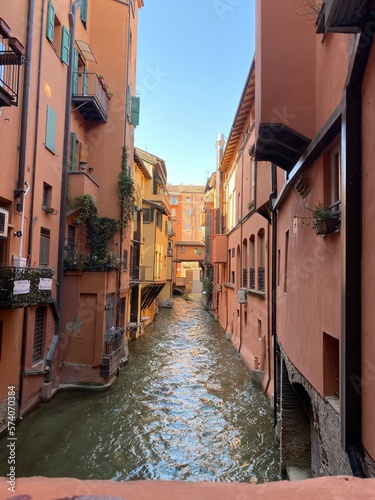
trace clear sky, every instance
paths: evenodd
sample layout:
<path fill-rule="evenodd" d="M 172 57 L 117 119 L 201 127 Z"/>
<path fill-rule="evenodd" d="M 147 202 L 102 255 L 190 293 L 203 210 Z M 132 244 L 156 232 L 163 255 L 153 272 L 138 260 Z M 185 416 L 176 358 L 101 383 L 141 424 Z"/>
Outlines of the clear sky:
<path fill-rule="evenodd" d="M 144 6 L 139 12 L 138 55 L 137 64 L 137 95 L 141 97 L 140 123 L 135 132 L 135 146 L 163 159 L 166 164 L 169 183 L 203 185 L 216 167 L 216 156 L 215 143 L 218 133 L 228 136 L 239 102 L 254 53 L 254 28 L 255 0 L 144 0 Z"/>

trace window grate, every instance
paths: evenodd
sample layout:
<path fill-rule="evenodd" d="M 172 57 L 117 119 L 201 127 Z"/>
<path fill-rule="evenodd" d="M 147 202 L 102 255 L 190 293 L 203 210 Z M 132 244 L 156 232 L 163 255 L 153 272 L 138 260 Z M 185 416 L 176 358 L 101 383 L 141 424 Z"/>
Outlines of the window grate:
<path fill-rule="evenodd" d="M 248 282 L 248 272 L 247 268 L 245 268 L 243 269 L 243 273 L 242 286 L 245 288 L 247 288 Z"/>
<path fill-rule="evenodd" d="M 255 289 L 255 268 L 250 268 L 250 289 Z"/>
<path fill-rule="evenodd" d="M 45 307 L 40 307 L 36 309 L 35 317 L 33 349 L 32 364 L 36 364 L 38 362 L 42 360 L 43 337 L 44 327 L 44 319 Z"/>
<path fill-rule="evenodd" d="M 265 291 L 265 268 L 263 267 L 258 267 L 258 290 L 261 291 Z"/>

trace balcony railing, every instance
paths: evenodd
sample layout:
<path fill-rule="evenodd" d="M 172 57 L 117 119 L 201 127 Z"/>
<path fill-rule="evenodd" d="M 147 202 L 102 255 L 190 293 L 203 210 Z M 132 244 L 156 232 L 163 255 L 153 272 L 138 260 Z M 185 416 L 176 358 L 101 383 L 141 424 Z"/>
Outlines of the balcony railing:
<path fill-rule="evenodd" d="M 18 106 L 19 85 L 20 67 L 23 62 L 23 48 L 16 38 L 0 38 L 0 106 Z"/>
<path fill-rule="evenodd" d="M 113 332 L 105 334 L 104 347 L 104 353 L 100 369 L 100 375 L 106 380 L 116 373 L 121 365 L 124 348 L 124 328 L 118 328 Z"/>
<path fill-rule="evenodd" d="M 13 309 L 34 306 L 40 304 L 50 303 L 54 301 L 52 294 L 52 287 L 54 271 L 49 268 L 33 268 L 11 267 L 0 267 L 0 309 Z"/>
<path fill-rule="evenodd" d="M 106 91 L 97 74 L 95 73 L 77 72 L 73 74 L 73 90 L 72 99 L 76 107 L 84 118 L 86 122 L 91 121 L 98 121 L 107 122 L 108 116 L 108 102 L 110 98 L 110 94 Z"/>

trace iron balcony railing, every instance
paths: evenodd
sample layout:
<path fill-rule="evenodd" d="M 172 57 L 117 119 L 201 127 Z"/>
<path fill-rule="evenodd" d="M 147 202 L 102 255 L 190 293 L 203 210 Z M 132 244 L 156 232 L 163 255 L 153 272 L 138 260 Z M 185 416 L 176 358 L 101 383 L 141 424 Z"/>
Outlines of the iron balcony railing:
<path fill-rule="evenodd" d="M 86 121 L 98 121 L 107 122 L 108 116 L 108 103 L 111 98 L 111 93 L 96 73 L 76 72 L 73 75 L 73 82 L 72 99 L 77 108 Z"/>
<path fill-rule="evenodd" d="M 0 106 L 18 106 L 19 87 L 20 67 L 23 62 L 23 48 L 16 38 L 0 38 Z"/>
<path fill-rule="evenodd" d="M 26 307 L 49 303 L 54 301 L 52 294 L 52 289 L 54 270 L 49 268 L 4 267 L 0 267 L 0 309 L 13 309 Z"/>

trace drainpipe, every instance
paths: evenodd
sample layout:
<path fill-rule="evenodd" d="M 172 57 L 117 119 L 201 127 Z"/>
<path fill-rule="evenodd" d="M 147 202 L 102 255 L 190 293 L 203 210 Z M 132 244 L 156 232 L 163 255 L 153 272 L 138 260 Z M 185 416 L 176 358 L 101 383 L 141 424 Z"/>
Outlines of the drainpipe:
<path fill-rule="evenodd" d="M 122 225 L 120 227 L 120 238 L 119 247 L 120 265 L 117 274 L 117 288 L 116 293 L 117 297 L 116 312 L 116 325 L 119 320 L 119 306 L 121 283 L 121 263 L 123 256 L 123 237 L 124 237 Z M 125 92 L 126 100 L 128 95 L 129 74 L 130 46 L 130 3 L 121 2 L 128 7 L 128 35 L 127 44 L 126 67 Z M 127 122 L 127 107 L 128 103 L 126 101 L 125 106 L 124 129 L 124 138 L 123 143 L 126 150 L 126 154 L 128 155 L 127 142 L 126 144 Z M 120 216 L 122 220 L 123 214 L 123 208 L 121 207 Z M 127 155 L 127 161 L 133 162 L 133 157 L 129 158 Z M 131 169 L 128 162 L 128 172 L 130 176 Z M 127 317 L 127 311 L 124 311 L 125 317 Z M 138 259 L 140 259 L 140 250 L 139 252 Z M 132 293 L 135 291 L 133 289 Z M 139 266 L 139 260 L 138 263 Z"/>
<path fill-rule="evenodd" d="M 363 453 L 362 442 L 362 400 L 361 387 L 357 382 L 362 380 L 362 352 L 361 348 L 362 320 L 362 282 L 361 278 L 362 270 L 361 266 L 362 254 L 362 140 L 361 135 L 362 113 L 362 104 L 361 81 L 347 85 L 344 95 L 344 108 L 342 116 L 342 184 L 341 257 L 342 261 L 341 302 L 341 380 L 340 396 L 341 400 L 341 436 L 343 449 L 347 452 L 353 474 L 358 477 L 365 477 L 360 457 Z"/>
<path fill-rule="evenodd" d="M 219 133 L 215 144 L 216 148 L 216 209 L 219 210 L 219 218 L 221 213 L 220 209 L 221 191 L 221 181 L 220 168 L 221 162 L 223 155 L 225 143 L 224 135 L 221 133 Z M 219 223 L 219 233 L 217 234 L 222 234 L 221 225 Z"/>
<path fill-rule="evenodd" d="M 36 163 L 37 143 L 39 116 L 40 88 L 40 80 L 42 60 L 42 43 L 44 31 L 44 15 L 45 1 L 43 0 L 41 12 L 41 21 L 39 43 L 40 43 L 39 50 L 38 75 L 36 111 L 36 119 L 34 139 L 33 165 L 32 168 L 31 191 L 30 210 L 28 233 L 28 239 L 27 254 L 31 259 L 32 247 L 33 223 L 33 219 L 34 211 L 33 213 L 35 190 Z M 19 388 L 19 418 L 22 418 L 22 406 L 23 384 L 23 379 L 25 368 L 27 338 L 28 314 L 28 308 L 25 308 L 24 313 L 21 354 L 21 364 Z M 29 4 L 29 9 L 30 7 L 31 1 Z"/>
<path fill-rule="evenodd" d="M 21 222 L 20 231 L 21 235 L 19 239 L 19 256 L 21 259 L 23 252 L 23 241 L 24 221 L 25 217 L 24 212 L 25 210 L 24 203 L 22 203 Z M 30 190 L 30 186 L 27 181 L 26 183 L 25 181 L 25 188 L 23 192 L 23 199 Z"/>
<path fill-rule="evenodd" d="M 55 354 L 61 331 L 61 318 L 62 306 L 63 284 L 64 262 L 65 232 L 65 228 L 67 212 L 68 172 L 68 166 L 70 151 L 70 133 L 71 105 L 73 82 L 74 56 L 75 32 L 75 18 L 77 10 L 80 7 L 82 0 L 75 0 L 70 2 L 70 12 L 68 16 L 69 21 L 70 45 L 69 64 L 67 70 L 67 78 L 65 104 L 65 116 L 64 133 L 63 156 L 62 168 L 61 191 L 59 229 L 58 259 L 57 274 L 57 287 L 55 327 L 55 334 L 46 357 L 45 372 L 46 370 L 45 382 L 50 382 L 51 378 L 51 370 L 53 358 Z"/>
<path fill-rule="evenodd" d="M 23 212 L 24 196 L 25 171 L 26 157 L 26 144 L 27 140 L 28 118 L 29 101 L 30 91 L 31 66 L 33 34 L 35 0 L 30 0 L 28 3 L 27 24 L 26 43 L 26 51 L 24 65 L 24 78 L 22 104 L 21 127 L 20 135 L 19 154 L 18 179 L 16 190 L 14 192 L 14 197 L 19 199 L 17 211 Z"/>
<path fill-rule="evenodd" d="M 277 177 L 276 166 L 273 162 L 271 165 L 271 177 L 272 191 L 270 197 L 270 205 L 272 212 L 272 218 L 271 222 L 272 226 L 272 246 L 271 269 L 271 318 L 271 333 L 273 340 L 273 348 L 274 392 L 274 427 L 277 427 L 278 416 L 277 412 L 278 390 L 278 375 L 277 371 L 278 361 L 277 326 L 277 282 L 276 278 L 277 274 L 277 213 L 273 206 L 273 201 L 277 194 Z M 266 389 L 267 391 L 270 380 L 269 379 Z"/>

